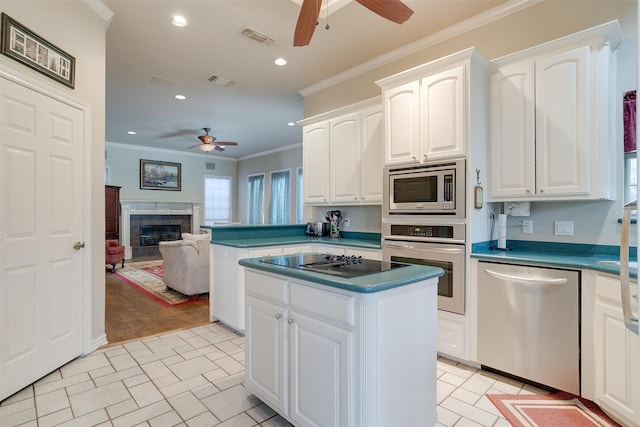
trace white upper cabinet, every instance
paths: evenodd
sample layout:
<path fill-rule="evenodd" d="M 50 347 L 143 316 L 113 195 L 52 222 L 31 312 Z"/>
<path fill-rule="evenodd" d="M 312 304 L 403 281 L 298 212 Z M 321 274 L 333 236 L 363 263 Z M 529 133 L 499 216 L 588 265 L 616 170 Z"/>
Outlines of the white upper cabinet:
<path fill-rule="evenodd" d="M 382 107 L 379 97 L 307 119 L 303 120 L 303 162 L 304 184 L 304 203 L 310 205 L 337 204 L 343 205 L 381 204 L 382 196 Z"/>
<path fill-rule="evenodd" d="M 304 203 L 318 203 L 320 204 L 329 202 L 329 121 L 325 121 L 303 127 L 303 178 Z"/>
<path fill-rule="evenodd" d="M 618 44 L 610 41 L 618 38 L 608 33 L 619 31 L 618 25 L 607 24 L 594 29 L 590 39 L 588 31 L 505 57 L 494 61 L 495 71 L 491 78 L 491 125 L 489 183 L 489 200 L 542 200 L 609 199 L 615 196 L 615 178 L 612 173 L 615 160 L 615 135 L 612 117 L 615 87 L 611 70 L 615 62 L 613 51 Z"/>
<path fill-rule="evenodd" d="M 384 139 L 384 165 L 415 163 L 422 163 L 437 159 L 462 157 L 469 153 L 469 138 L 470 116 L 473 104 L 470 100 L 476 92 L 485 99 L 483 94 L 486 89 L 485 73 L 487 68 L 487 62 L 474 48 L 466 50 L 406 71 L 376 82 L 383 89 L 383 101 L 385 130 Z"/>

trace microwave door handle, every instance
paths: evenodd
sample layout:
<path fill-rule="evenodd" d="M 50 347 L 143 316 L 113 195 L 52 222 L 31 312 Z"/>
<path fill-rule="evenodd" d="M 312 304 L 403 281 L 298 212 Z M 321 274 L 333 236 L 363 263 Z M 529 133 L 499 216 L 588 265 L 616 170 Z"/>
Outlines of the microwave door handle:
<path fill-rule="evenodd" d="M 632 300 L 630 289 L 629 268 L 629 239 L 631 216 L 632 211 L 637 210 L 637 199 L 624 205 L 621 232 L 620 255 L 620 277 L 622 308 L 625 325 L 628 329 L 636 334 L 639 334 L 639 323 L 638 318 L 633 316 L 631 304 Z"/>

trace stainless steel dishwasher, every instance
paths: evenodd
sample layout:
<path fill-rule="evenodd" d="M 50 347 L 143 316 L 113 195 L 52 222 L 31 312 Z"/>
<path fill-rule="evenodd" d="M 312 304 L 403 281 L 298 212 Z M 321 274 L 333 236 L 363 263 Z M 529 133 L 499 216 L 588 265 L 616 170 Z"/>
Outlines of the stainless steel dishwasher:
<path fill-rule="evenodd" d="M 478 362 L 483 366 L 553 388 L 580 395 L 580 277 L 578 271 L 563 270 L 486 262 L 479 262 L 478 281 Z"/>

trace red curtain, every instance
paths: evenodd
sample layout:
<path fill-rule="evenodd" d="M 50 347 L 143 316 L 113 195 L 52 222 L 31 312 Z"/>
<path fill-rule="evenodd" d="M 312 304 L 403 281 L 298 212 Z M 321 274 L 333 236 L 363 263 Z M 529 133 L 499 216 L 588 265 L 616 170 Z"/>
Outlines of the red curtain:
<path fill-rule="evenodd" d="M 636 90 L 625 93 L 623 100 L 623 109 L 624 131 L 624 152 L 636 151 Z"/>

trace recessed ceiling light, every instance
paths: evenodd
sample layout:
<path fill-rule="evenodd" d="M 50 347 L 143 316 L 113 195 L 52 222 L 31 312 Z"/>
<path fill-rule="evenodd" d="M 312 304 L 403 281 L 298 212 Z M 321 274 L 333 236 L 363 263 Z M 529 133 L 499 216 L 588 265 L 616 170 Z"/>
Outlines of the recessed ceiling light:
<path fill-rule="evenodd" d="M 135 135 L 137 133 L 134 131 L 128 131 L 127 133 L 131 135 Z"/>
<path fill-rule="evenodd" d="M 283 58 L 280 57 L 280 58 L 275 59 L 274 63 L 279 66 L 283 66 L 287 64 L 287 61 Z"/>
<path fill-rule="evenodd" d="M 179 100 L 185 100 L 186 98 L 186 96 L 178 94 L 179 95 L 175 95 L 175 98 Z"/>
<path fill-rule="evenodd" d="M 169 18 L 169 22 L 170 21 L 172 25 L 179 27 L 183 27 L 187 25 L 187 21 L 185 17 L 178 15 L 174 15 Z"/>
<path fill-rule="evenodd" d="M 295 123 L 293 122 L 288 122 L 288 124 L 287 122 L 288 126 L 295 126 Z"/>

